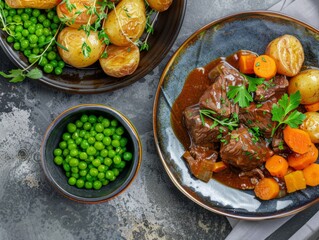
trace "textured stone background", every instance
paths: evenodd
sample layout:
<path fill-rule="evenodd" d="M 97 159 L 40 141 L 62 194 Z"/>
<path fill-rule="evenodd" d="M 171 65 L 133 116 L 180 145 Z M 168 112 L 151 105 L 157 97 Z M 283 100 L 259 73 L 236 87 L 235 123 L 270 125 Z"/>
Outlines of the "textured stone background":
<path fill-rule="evenodd" d="M 129 87 L 114 92 L 95 95 L 71 95 L 50 89 L 43 85 L 30 80 L 20 84 L 10 84 L 1 77 L 0 86 L 0 204 L 0 240 L 13 240 L 62 239 L 66 240 L 81 239 L 223 239 L 232 230 L 225 217 L 210 212 L 197 205 L 180 193 L 170 180 L 161 164 L 154 145 L 152 126 L 152 108 L 155 92 L 161 72 L 169 58 L 177 48 L 192 32 L 213 20 L 226 15 L 240 11 L 266 9 L 280 0 L 188 0 L 186 15 L 179 37 L 169 54 L 160 65 L 144 78 Z M 100 103 L 109 105 L 120 110 L 130 118 L 137 128 L 140 134 L 143 146 L 143 161 L 139 174 L 130 188 L 117 198 L 106 203 L 95 205 L 84 205 L 73 202 L 61 196 L 47 183 L 40 165 L 39 150 L 42 138 L 48 125 L 61 111 L 80 103 Z M 0 70 L 7 70 L 15 67 L 0 50 Z"/>

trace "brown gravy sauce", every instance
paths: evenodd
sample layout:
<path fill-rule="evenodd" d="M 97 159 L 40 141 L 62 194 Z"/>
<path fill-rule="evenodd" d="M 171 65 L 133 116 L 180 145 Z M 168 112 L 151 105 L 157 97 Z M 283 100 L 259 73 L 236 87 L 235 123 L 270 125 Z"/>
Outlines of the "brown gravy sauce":
<path fill-rule="evenodd" d="M 251 51 L 241 50 L 227 57 L 221 57 L 214 60 L 203 67 L 196 68 L 191 71 L 186 80 L 182 90 L 180 94 L 175 101 L 172 107 L 171 114 L 171 123 L 173 130 L 175 134 L 179 140 L 183 145 L 185 149 L 188 149 L 190 145 L 190 140 L 186 129 L 183 124 L 183 112 L 186 107 L 197 104 L 200 98 L 204 92 L 213 82 L 208 78 L 208 73 L 222 61 L 226 61 L 234 67 L 238 69 L 240 55 L 247 55 L 252 53 Z M 227 169 L 218 173 L 213 173 L 213 178 L 222 183 L 226 185 L 231 187 L 240 189 L 251 188 L 254 186 L 250 181 L 248 177 L 244 178 L 240 178 L 237 173 L 227 168 Z"/>

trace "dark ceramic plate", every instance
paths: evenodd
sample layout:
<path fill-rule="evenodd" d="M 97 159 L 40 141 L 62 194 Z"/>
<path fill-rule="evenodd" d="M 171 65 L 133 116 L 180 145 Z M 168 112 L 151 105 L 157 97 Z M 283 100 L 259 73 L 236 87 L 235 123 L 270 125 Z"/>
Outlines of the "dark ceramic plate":
<path fill-rule="evenodd" d="M 40 81 L 52 87 L 65 91 L 73 93 L 98 93 L 115 90 L 130 85 L 143 77 L 157 66 L 166 55 L 172 46 L 180 30 L 184 17 L 186 5 L 186 0 L 175 0 L 168 10 L 159 14 L 158 18 L 154 26 L 154 34 L 151 35 L 148 41 L 150 47 L 149 51 L 144 51 L 142 52 L 139 66 L 133 74 L 119 79 L 107 76 L 97 64 L 91 67 L 80 69 L 76 69 L 72 67 L 66 67 L 62 75 L 58 76 L 51 74 L 46 74 Z M 23 55 L 13 50 L 11 46 L 6 41 L 6 36 L 0 29 L 0 45 L 9 58 L 20 68 L 28 66 L 27 60 Z"/>
<path fill-rule="evenodd" d="M 190 199 L 201 206 L 213 212 L 236 218 L 250 220 L 258 220 L 282 217 L 301 211 L 319 200 L 319 187 L 309 187 L 305 190 L 294 193 L 282 198 L 269 201 L 260 201 L 255 197 L 253 192 L 234 189 L 226 186 L 212 179 L 207 183 L 195 179 L 190 173 L 187 166 L 181 157 L 184 152 L 184 148 L 176 137 L 171 127 L 170 116 L 171 107 L 183 87 L 185 80 L 192 69 L 203 66 L 218 57 L 229 55 L 241 49 L 251 50 L 260 54 L 264 52 L 267 45 L 272 39 L 284 34 L 292 34 L 300 39 L 305 51 L 305 65 L 319 67 L 319 31 L 308 25 L 290 17 L 272 12 L 246 12 L 221 19 L 213 22 L 197 31 L 184 42 L 171 59 L 167 65 L 160 80 L 155 99 L 153 116 L 154 134 L 158 152 L 166 171 L 176 187 Z"/>

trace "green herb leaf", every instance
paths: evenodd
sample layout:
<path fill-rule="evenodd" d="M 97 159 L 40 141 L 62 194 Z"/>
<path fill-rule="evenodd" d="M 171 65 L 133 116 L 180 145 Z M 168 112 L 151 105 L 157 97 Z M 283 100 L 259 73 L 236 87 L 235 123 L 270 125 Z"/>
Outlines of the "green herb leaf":
<path fill-rule="evenodd" d="M 66 51 L 69 51 L 66 47 L 59 43 L 57 43 L 59 42 L 55 40 L 56 45 L 62 49 Z"/>
<path fill-rule="evenodd" d="M 257 90 L 257 86 L 264 83 L 265 79 L 263 78 L 255 78 L 242 74 L 248 82 L 249 83 L 248 86 L 248 92 L 250 92 L 251 93 L 256 91 Z"/>
<path fill-rule="evenodd" d="M 85 57 L 89 57 L 91 52 L 91 49 L 89 45 L 85 42 L 82 44 L 82 53 L 84 56 Z"/>
<path fill-rule="evenodd" d="M 10 79 L 9 83 L 10 82 L 16 83 L 21 82 L 25 79 L 26 75 L 25 75 L 23 70 L 21 69 L 14 69 L 9 71 L 9 74 L 7 74 L 1 71 L 0 74 L 2 76 L 6 78 Z"/>
<path fill-rule="evenodd" d="M 41 79 L 39 78 L 43 77 L 43 75 L 42 71 L 37 68 L 35 68 L 33 69 L 26 74 L 26 77 L 33 79 Z"/>
<path fill-rule="evenodd" d="M 237 127 L 238 127 L 239 122 L 238 115 L 235 113 L 233 114 L 231 118 L 229 118 L 219 119 L 213 116 L 217 113 L 213 111 L 208 109 L 201 109 L 200 112 L 200 117 L 203 125 L 205 125 L 205 117 L 212 119 L 214 121 L 212 125 L 210 127 L 211 129 L 219 125 L 226 127 L 230 130 L 232 130 Z"/>
<path fill-rule="evenodd" d="M 297 108 L 299 106 L 301 99 L 301 95 L 299 91 L 295 93 L 290 95 L 290 97 L 286 94 L 285 93 L 282 97 L 278 102 L 278 104 L 273 104 L 271 112 L 272 114 L 272 121 L 275 121 L 279 123 L 272 129 L 272 133 L 271 136 L 273 136 L 280 125 L 285 124 L 286 124 L 293 128 L 297 128 L 300 124 L 301 125 L 306 116 L 300 112 L 296 110 L 294 112 L 293 110 Z"/>
<path fill-rule="evenodd" d="M 244 85 L 240 85 L 242 86 L 230 86 L 229 89 L 230 89 L 227 93 L 227 97 L 231 99 L 233 99 L 234 103 L 238 103 L 241 108 L 244 108 L 249 106 L 250 102 L 254 101 L 253 100 L 252 96 L 250 94 L 247 90 Z"/>

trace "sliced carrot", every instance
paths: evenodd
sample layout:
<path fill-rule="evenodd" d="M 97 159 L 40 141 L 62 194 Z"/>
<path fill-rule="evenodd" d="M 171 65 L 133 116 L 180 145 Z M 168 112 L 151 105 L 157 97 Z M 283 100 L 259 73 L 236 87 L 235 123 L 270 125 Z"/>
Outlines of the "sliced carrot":
<path fill-rule="evenodd" d="M 303 154 L 294 153 L 289 155 L 288 158 L 288 162 L 289 166 L 297 170 L 301 170 L 305 168 L 316 161 L 318 157 L 318 150 L 314 144 L 312 142 L 310 146 L 309 144 L 308 152 L 307 152 Z"/>
<path fill-rule="evenodd" d="M 253 74 L 254 72 L 254 63 L 257 56 L 252 54 L 248 54 L 250 55 L 241 55 L 239 59 L 239 69 L 241 73 L 248 74 Z"/>
<path fill-rule="evenodd" d="M 309 146 L 312 144 L 311 139 L 308 133 L 300 129 L 296 128 L 292 128 L 289 126 L 288 126 L 283 130 L 284 140 L 291 150 L 297 153 L 302 154 L 306 153 L 309 149 Z"/>
<path fill-rule="evenodd" d="M 306 104 L 304 105 L 305 109 L 309 112 L 314 112 L 319 111 L 319 102 L 315 102 L 317 103 L 310 104 Z"/>
<path fill-rule="evenodd" d="M 261 199 L 264 200 L 268 200 L 273 199 L 277 197 L 279 193 L 279 184 L 272 178 L 264 178 L 260 180 L 255 187 L 254 191 L 256 196 Z"/>
<path fill-rule="evenodd" d="M 227 168 L 228 166 L 222 161 L 218 161 L 220 162 L 215 162 L 213 165 L 212 171 L 215 172 L 219 172 Z"/>
<path fill-rule="evenodd" d="M 273 155 L 273 156 L 266 160 L 265 166 L 266 168 L 272 176 L 283 178 L 287 173 L 288 169 L 288 163 L 286 159 L 278 155 Z"/>
<path fill-rule="evenodd" d="M 274 77 L 276 75 L 277 71 L 276 63 L 275 63 L 274 59 L 267 55 L 261 55 L 255 59 L 254 66 L 254 72 L 257 76 L 261 78 L 270 79 Z"/>
<path fill-rule="evenodd" d="M 314 163 L 303 169 L 303 171 L 304 177 L 306 181 L 306 184 L 310 186 L 315 186 L 319 185 L 319 164 Z"/>
<path fill-rule="evenodd" d="M 290 193 L 300 190 L 301 190 L 306 188 L 306 180 L 305 180 L 303 172 L 301 170 L 297 170 L 284 176 L 285 184 L 286 184 L 287 192 Z"/>

